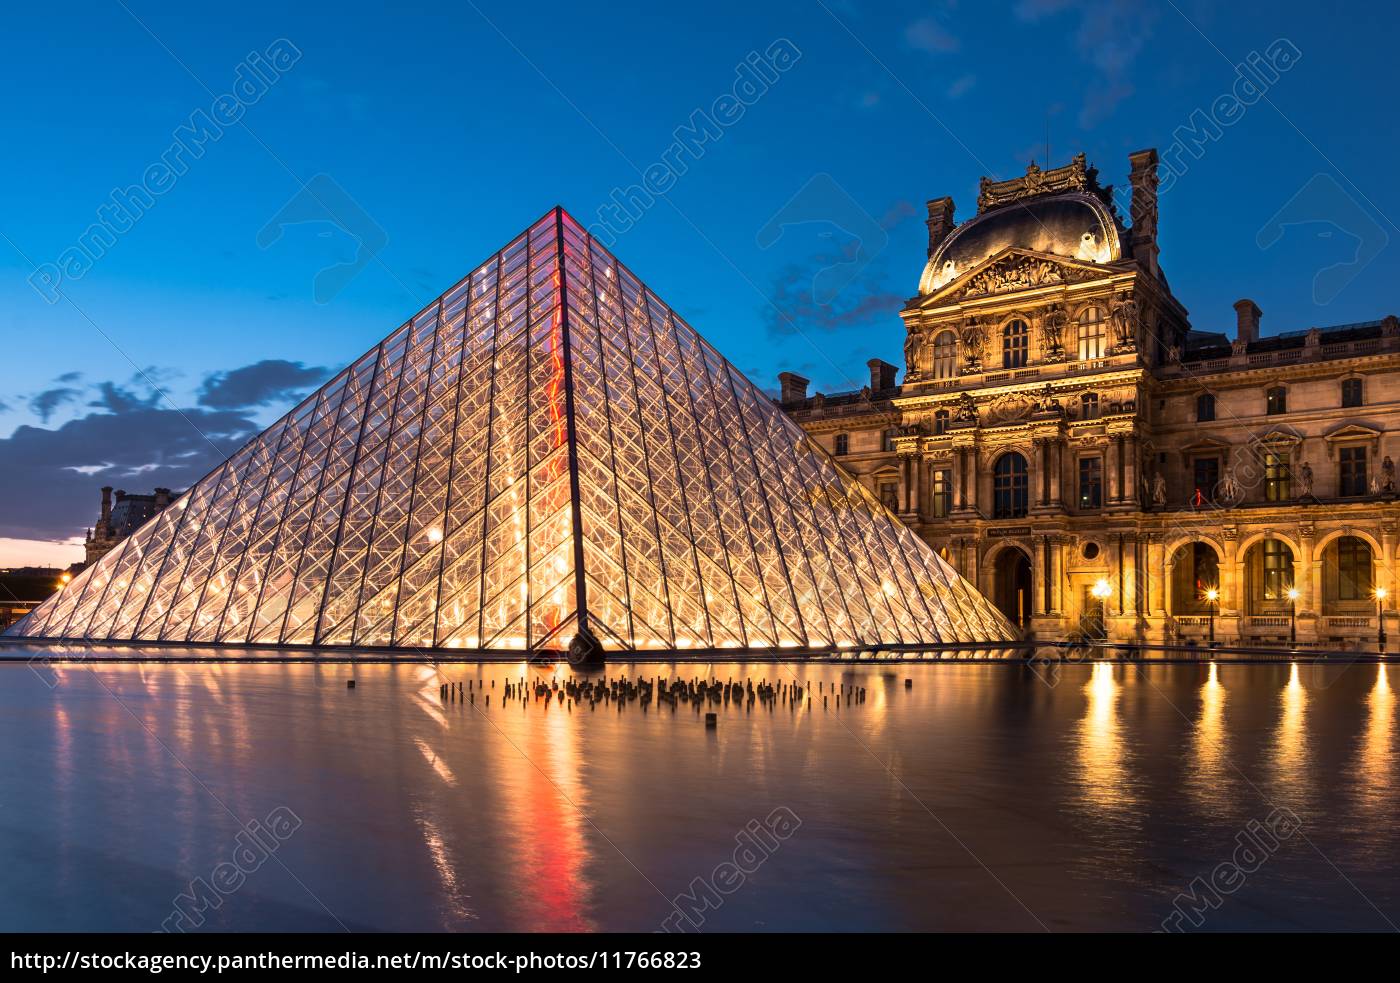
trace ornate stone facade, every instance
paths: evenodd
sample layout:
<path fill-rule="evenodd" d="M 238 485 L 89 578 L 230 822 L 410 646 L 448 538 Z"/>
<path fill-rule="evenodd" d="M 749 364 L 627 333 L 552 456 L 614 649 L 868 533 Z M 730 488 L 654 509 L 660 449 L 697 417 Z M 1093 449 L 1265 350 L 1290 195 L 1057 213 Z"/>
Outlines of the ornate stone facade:
<path fill-rule="evenodd" d="M 1400 445 L 1400 319 L 1259 337 L 1260 310 L 1251 300 L 1237 302 L 1235 336 L 1194 329 L 1158 267 L 1155 150 L 1130 156 L 1131 227 L 1125 226 L 1085 160 L 1011 181 L 983 182 L 978 216 L 955 226 L 950 198 L 929 202 L 929 253 L 919 292 L 902 311 L 908 338 L 903 385 L 872 361 L 872 384 L 860 393 L 806 396 L 804 379 L 785 374 L 783 404 L 805 429 L 1029 633 L 1057 640 L 1086 634 L 1146 643 L 1204 642 L 1212 630 L 1220 643 L 1285 642 L 1332 647 L 1376 647 L 1381 612 L 1396 633 L 1396 555 L 1400 508 L 1394 463 Z"/>

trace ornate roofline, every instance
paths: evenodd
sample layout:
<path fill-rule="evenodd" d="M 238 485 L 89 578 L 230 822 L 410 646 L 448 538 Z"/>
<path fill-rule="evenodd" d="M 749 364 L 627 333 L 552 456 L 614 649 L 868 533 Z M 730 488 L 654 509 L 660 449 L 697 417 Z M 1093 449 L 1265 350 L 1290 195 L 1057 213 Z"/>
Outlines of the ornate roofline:
<path fill-rule="evenodd" d="M 978 214 L 1030 197 L 1067 191 L 1101 192 L 1097 179 L 1097 169 L 1087 165 L 1085 152 L 1074 155 L 1070 164 L 1044 171 L 1032 159 L 1023 177 L 997 182 L 986 176 L 981 178 L 978 202 Z"/>

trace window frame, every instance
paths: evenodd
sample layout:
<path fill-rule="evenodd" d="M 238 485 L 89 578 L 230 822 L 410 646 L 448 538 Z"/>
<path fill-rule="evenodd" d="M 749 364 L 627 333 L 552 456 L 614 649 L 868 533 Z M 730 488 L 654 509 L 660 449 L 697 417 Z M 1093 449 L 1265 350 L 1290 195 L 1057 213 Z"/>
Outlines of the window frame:
<path fill-rule="evenodd" d="M 1196 422 L 1214 422 L 1217 418 L 1217 402 L 1215 394 L 1206 392 L 1198 395 L 1196 399 Z"/>
<path fill-rule="evenodd" d="M 1029 365 L 1029 323 L 1024 319 L 1016 316 L 1002 325 L 1002 368 L 1009 370 L 1024 368 Z"/>
<path fill-rule="evenodd" d="M 843 433 L 837 433 L 833 439 L 833 455 L 839 457 L 844 456 L 848 456 L 850 452 L 849 443 L 849 434 Z"/>
<path fill-rule="evenodd" d="M 1360 537 L 1345 535 L 1338 538 L 1335 543 L 1337 563 L 1337 601 L 1367 601 L 1371 599 L 1374 582 L 1374 552 L 1368 542 Z M 1360 576 L 1364 571 L 1364 578 Z"/>
<path fill-rule="evenodd" d="M 1087 454 L 1078 459 L 1076 488 L 1078 508 L 1081 511 L 1094 511 L 1101 510 L 1103 506 L 1103 456 L 1098 454 Z M 1093 489 L 1092 502 L 1086 503 L 1086 489 Z"/>
<path fill-rule="evenodd" d="M 957 334 L 951 330 L 945 329 L 935 335 L 933 343 L 933 377 L 938 380 L 955 378 L 958 374 Z"/>
<path fill-rule="evenodd" d="M 1091 304 L 1081 311 L 1077 319 L 1077 352 L 1079 361 L 1089 361 L 1106 357 L 1107 347 L 1107 321 L 1102 308 L 1095 304 Z M 1091 314 L 1098 315 L 1090 319 Z"/>
<path fill-rule="evenodd" d="M 1338 447 L 1338 497 L 1361 497 L 1369 494 L 1368 477 L 1370 451 L 1364 444 L 1354 444 Z M 1360 490 L 1349 490 L 1358 487 Z M 1355 484 L 1359 480 L 1359 486 Z"/>
<path fill-rule="evenodd" d="M 1288 411 L 1287 404 L 1287 387 L 1280 385 L 1275 385 L 1265 390 L 1266 403 L 1265 414 L 1269 416 L 1285 415 Z"/>
<path fill-rule="evenodd" d="M 1024 518 L 1029 512 L 1029 467 L 1025 456 L 1016 451 L 1008 451 L 999 456 L 993 466 L 993 517 L 997 519 Z"/>
<path fill-rule="evenodd" d="M 1286 502 L 1292 500 L 1290 454 L 1286 451 L 1264 451 L 1264 470 L 1265 500 L 1271 502 Z"/>
<path fill-rule="evenodd" d="M 1364 380 L 1359 377 L 1352 377 L 1341 380 L 1340 387 L 1340 404 L 1342 408 L 1356 408 L 1364 405 Z"/>

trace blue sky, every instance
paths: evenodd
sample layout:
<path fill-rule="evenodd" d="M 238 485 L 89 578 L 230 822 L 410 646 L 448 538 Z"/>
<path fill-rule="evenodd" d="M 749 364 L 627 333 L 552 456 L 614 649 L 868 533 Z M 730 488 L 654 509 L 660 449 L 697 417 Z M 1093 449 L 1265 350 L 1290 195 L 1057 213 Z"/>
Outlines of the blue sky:
<path fill-rule="evenodd" d="M 61 20 L 35 7 L 6 9 L 4 210 L 0 217 L 0 564 L 77 558 L 78 550 L 49 546 L 91 524 L 99 485 L 183 487 L 322 376 L 350 361 L 556 202 L 590 224 L 613 195 L 666 155 L 676 130 L 735 90 L 739 66 L 780 46 L 796 53 L 705 146 L 680 158 L 685 171 L 615 239 L 614 251 L 758 383 L 794 368 L 827 392 L 860 386 L 869 356 L 901 360 L 900 302 L 914 292 L 925 254 L 924 201 L 949 193 L 969 218 L 980 175 L 1017 176 L 1032 156 L 1044 164 L 1047 124 L 1053 164 L 1084 149 L 1105 183 L 1126 184 L 1128 152 L 1152 145 L 1164 152 L 1237 84 L 1236 65 L 1285 43 L 1299 54 L 1258 99 L 1177 163 L 1161 203 L 1162 264 L 1198 329 L 1231 328 L 1233 300 L 1249 295 L 1263 308 L 1265 332 L 1374 319 L 1398 308 L 1388 289 L 1400 272 L 1400 191 L 1392 177 L 1398 138 L 1389 72 L 1398 16 L 1391 6 L 1348 4 L 1321 18 L 1316 4 L 1036 0 L 924 3 L 499 4 L 259 4 L 218 10 L 129 0 L 70 4 Z M 69 257 L 112 193 L 149 179 L 180 127 L 247 76 L 253 51 L 268 78 L 237 121 L 161 181 L 152 205 L 47 296 L 31 284 L 36 269 Z M 330 223 L 274 220 L 309 184 L 343 197 L 342 224 L 374 244 L 374 257 L 344 283 L 317 282 L 318 272 L 356 258 L 356 240 Z M 826 290 L 818 274 L 850 243 L 853 227 L 865 245 L 858 271 Z M 762 233 L 793 198 L 812 221 Z M 267 65 L 295 50 L 281 72 Z"/>

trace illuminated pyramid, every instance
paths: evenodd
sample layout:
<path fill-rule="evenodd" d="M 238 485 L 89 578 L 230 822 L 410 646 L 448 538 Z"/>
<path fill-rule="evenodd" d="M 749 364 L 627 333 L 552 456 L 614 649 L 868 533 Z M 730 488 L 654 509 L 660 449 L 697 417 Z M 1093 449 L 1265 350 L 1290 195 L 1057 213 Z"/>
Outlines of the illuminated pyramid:
<path fill-rule="evenodd" d="M 1004 641 L 1016 635 L 1006 620 L 755 387 L 562 211 L 556 209 L 225 462 L 9 632 L 31 637 L 205 644 L 549 652 L 639 651 L 689 653 L 896 651 Z"/>

